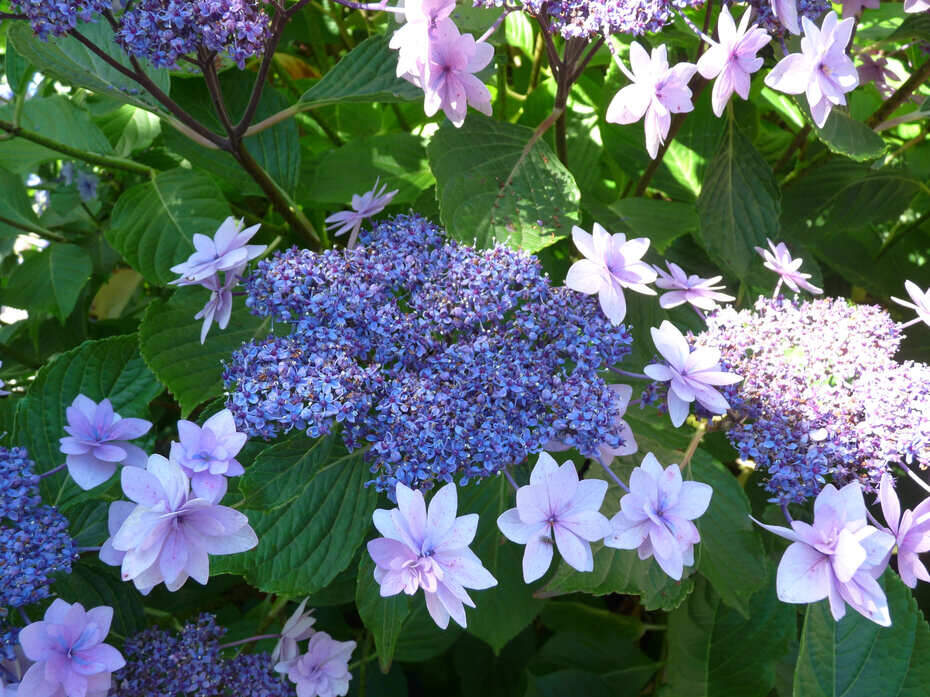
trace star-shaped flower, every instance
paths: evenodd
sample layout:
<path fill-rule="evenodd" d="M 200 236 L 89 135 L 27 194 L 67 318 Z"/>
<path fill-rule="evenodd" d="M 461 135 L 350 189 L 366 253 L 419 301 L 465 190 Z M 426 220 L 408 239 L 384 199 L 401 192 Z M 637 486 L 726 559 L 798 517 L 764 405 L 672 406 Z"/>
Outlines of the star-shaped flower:
<path fill-rule="evenodd" d="M 813 294 L 822 294 L 822 289 L 815 287 L 807 281 L 812 275 L 798 271 L 803 262 L 802 258 L 793 259 L 790 252 L 783 241 L 776 245 L 767 239 L 769 250 L 758 247 L 754 250 L 764 258 L 764 266 L 779 275 L 779 280 L 773 293 L 773 297 L 777 296 L 783 283 L 796 293 L 803 289 Z"/>
<path fill-rule="evenodd" d="M 668 309 L 678 306 L 686 302 L 699 309 L 709 311 L 717 308 L 717 302 L 733 302 L 734 297 L 718 292 L 725 287 L 721 285 L 714 285 L 723 278 L 719 275 L 711 278 L 705 279 L 693 274 L 688 275 L 676 263 L 665 261 L 669 271 L 666 272 L 657 266 L 653 266 L 658 274 L 656 286 L 669 292 L 662 294 L 659 301 L 661 307 Z"/>
<path fill-rule="evenodd" d="M 182 276 L 170 283 L 180 285 L 189 285 L 200 284 L 205 280 L 214 276 L 219 272 L 234 271 L 238 276 L 248 262 L 257 257 L 266 249 L 266 245 L 250 245 L 246 243 L 259 231 L 260 224 L 243 229 L 243 221 L 228 217 L 217 230 L 213 238 L 197 233 L 193 235 L 193 243 L 196 251 L 183 263 L 171 267 L 171 271 Z"/>
<path fill-rule="evenodd" d="M 326 217 L 327 229 L 332 231 L 336 237 L 350 231 L 350 237 L 347 247 L 353 248 L 363 221 L 381 212 L 392 200 L 399 190 L 386 192 L 386 183 L 379 188 L 380 178 L 377 178 L 372 189 L 360 195 L 353 195 L 351 205 L 353 210 L 338 212 Z"/>
<path fill-rule="evenodd" d="M 893 477 L 887 471 L 882 477 L 880 485 L 879 498 L 885 521 L 895 538 L 898 572 L 903 582 L 911 588 L 916 587 L 918 579 L 930 583 L 930 574 L 919 557 L 919 553 L 930 551 L 930 498 L 926 499 L 913 510 L 905 510 L 902 515 L 899 501 L 895 490 Z"/>
<path fill-rule="evenodd" d="M 913 302 L 909 302 L 892 296 L 891 300 L 900 305 L 915 310 L 918 316 L 901 326 L 907 327 L 922 321 L 930 326 L 930 291 L 922 291 L 913 281 L 905 280 L 905 288 L 909 296 Z"/>

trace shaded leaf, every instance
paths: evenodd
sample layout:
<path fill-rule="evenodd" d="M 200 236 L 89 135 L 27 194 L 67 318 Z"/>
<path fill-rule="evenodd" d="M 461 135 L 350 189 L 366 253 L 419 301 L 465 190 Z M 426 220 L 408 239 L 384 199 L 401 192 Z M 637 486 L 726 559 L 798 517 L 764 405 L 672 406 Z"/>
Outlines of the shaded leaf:
<path fill-rule="evenodd" d="M 374 578 L 375 565 L 367 551 L 363 551 L 358 571 L 355 600 L 360 617 L 368 630 L 372 633 L 382 672 L 387 672 L 391 664 L 404 621 L 410 612 L 410 604 L 406 595 L 402 593 L 386 598 L 380 596 L 380 586 Z"/>

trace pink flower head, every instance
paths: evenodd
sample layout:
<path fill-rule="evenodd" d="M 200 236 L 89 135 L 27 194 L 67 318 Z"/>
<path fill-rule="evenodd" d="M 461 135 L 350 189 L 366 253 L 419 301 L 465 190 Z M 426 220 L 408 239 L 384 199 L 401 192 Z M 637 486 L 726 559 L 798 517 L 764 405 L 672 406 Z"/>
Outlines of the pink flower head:
<path fill-rule="evenodd" d="M 603 539 L 606 546 L 619 549 L 637 549 L 639 558 L 643 560 L 654 557 L 663 571 L 675 580 L 681 580 L 684 567 L 694 565 L 693 547 L 700 541 L 700 534 L 692 521 L 703 515 L 709 505 L 713 490 L 708 484 L 691 481 L 683 481 L 678 464 L 673 464 L 664 469 L 652 453 L 647 453 L 639 467 L 634 469 L 630 478 L 630 491 L 620 499 L 621 510 L 610 520 L 611 532 Z"/>
<path fill-rule="evenodd" d="M 899 575 L 905 584 L 912 588 L 916 587 L 918 579 L 930 583 L 930 575 L 917 554 L 930 551 L 930 498 L 926 499 L 913 510 L 905 510 L 902 515 L 892 476 L 886 472 L 882 477 L 880 485 L 879 498 L 885 521 L 894 537 L 897 550 L 897 563 Z"/>
<path fill-rule="evenodd" d="M 142 449 L 127 442 L 148 433 L 152 422 L 137 418 L 123 418 L 114 412 L 110 400 L 105 398 L 98 404 L 81 393 L 66 410 L 67 425 L 63 429 L 70 435 L 60 438 L 60 451 L 66 455 L 66 463 L 70 476 L 83 490 L 91 489 L 103 483 L 113 475 L 118 463 L 143 468 L 148 457 Z"/>
<path fill-rule="evenodd" d="M 617 448 L 604 443 L 598 446 L 598 452 L 594 456 L 602 465 L 609 467 L 616 456 L 626 456 L 635 453 L 638 449 L 634 434 L 628 423 L 622 418 L 627 410 L 633 391 L 631 386 L 623 384 L 611 384 L 607 387 L 613 392 L 617 400 L 612 424 L 616 433 L 620 434 L 621 444 Z M 572 447 L 558 439 L 547 441 L 543 449 L 550 452 L 562 452 L 568 450 Z"/>
<path fill-rule="evenodd" d="M 325 632 L 316 632 L 310 637 L 307 653 L 290 662 L 277 664 L 274 670 L 287 674 L 288 679 L 296 684 L 297 697 L 342 697 L 348 693 L 349 682 L 352 676 L 348 669 L 348 663 L 352 653 L 356 647 L 356 641 L 340 642 L 335 640 Z"/>
<path fill-rule="evenodd" d="M 646 285 L 656 280 L 656 271 L 648 264 L 641 260 L 651 242 L 646 238 L 627 239 L 624 233 L 610 234 L 596 222 L 593 227 L 593 235 L 576 226 L 571 230 L 575 245 L 585 258 L 574 263 L 567 273 L 565 285 L 574 290 L 587 294 L 598 294 L 601 308 L 615 326 L 622 322 L 626 313 L 626 305 L 623 288 L 650 295 L 656 295 L 655 291 Z"/>
<path fill-rule="evenodd" d="M 389 47 L 398 51 L 398 64 L 396 73 L 398 77 L 409 79 L 407 75 L 414 76 L 421 72 L 427 60 L 431 35 L 439 24 L 445 21 L 452 22 L 448 18 L 455 8 L 455 0 L 407 0 L 404 4 L 404 16 L 407 22 L 392 34 Z"/>
<path fill-rule="evenodd" d="M 639 43 L 635 41 L 630 44 L 630 60 L 633 82 L 619 91 L 609 104 L 605 118 L 610 123 L 627 124 L 633 123 L 645 117 L 645 131 L 647 151 L 653 159 L 668 133 L 671 120 L 671 113 L 685 113 L 693 110 L 692 93 L 687 84 L 698 68 L 693 64 L 682 62 L 669 69 L 667 57 L 667 47 L 663 44 L 652 50 L 651 57 Z"/>
<path fill-rule="evenodd" d="M 390 510 L 376 509 L 373 515 L 374 525 L 383 536 L 368 542 L 367 549 L 376 566 L 374 573 L 382 597 L 389 597 L 402 592 L 412 596 L 422 586 L 429 613 L 439 627 L 445 629 L 451 616 L 461 627 L 467 626 L 463 604 L 475 607 L 465 588 L 484 589 L 497 585 L 497 581 L 483 566 L 480 560 L 468 547 L 477 532 L 478 514 L 457 517 L 457 493 L 454 483 L 446 484 L 434 495 L 427 510 L 423 494 L 398 482 L 395 489 L 398 507 Z"/>
<path fill-rule="evenodd" d="M 304 611 L 309 599 L 305 598 L 289 618 L 282 629 L 280 638 L 271 655 L 271 659 L 274 664 L 290 667 L 290 663 L 296 660 L 299 656 L 298 642 L 310 638 L 316 631 L 312 628 L 316 621 L 312 614 L 313 610 Z"/>
<path fill-rule="evenodd" d="M 842 0 L 842 18 L 853 17 L 860 15 L 864 9 L 878 9 L 880 6 L 880 0 Z"/>
<path fill-rule="evenodd" d="M 361 195 L 353 195 L 351 205 L 353 210 L 337 212 L 326 218 L 327 230 L 333 230 L 333 235 L 338 236 L 347 232 L 351 232 L 349 247 L 353 247 L 363 221 L 381 212 L 399 191 L 395 190 L 385 193 L 386 185 L 381 185 L 380 191 L 378 187 L 380 179 L 378 178 L 371 190 Z"/>
<path fill-rule="evenodd" d="M 607 482 L 600 479 L 579 480 L 574 464 L 570 460 L 559 466 L 547 452 L 541 452 L 530 477 L 530 484 L 519 488 L 516 495 L 517 506 L 502 513 L 497 520 L 498 527 L 509 540 L 526 546 L 523 558 L 523 577 L 528 584 L 542 577 L 550 566 L 553 556 L 553 540 L 565 562 L 578 571 L 584 572 L 593 571 L 593 556 L 590 543 L 601 539 L 610 531 L 607 520 L 599 511 L 607 490 Z"/>
<path fill-rule="evenodd" d="M 793 259 L 785 243 L 781 242 L 775 246 L 772 241 L 767 239 L 769 250 L 758 247 L 754 248 L 764 259 L 764 266 L 779 275 L 779 280 L 772 297 L 778 295 L 782 283 L 788 286 L 792 291 L 796 293 L 803 289 L 813 294 L 821 294 L 823 291 L 809 283 L 807 279 L 811 278 L 811 274 L 803 273 L 798 270 L 803 262 L 801 258 Z"/>
<path fill-rule="evenodd" d="M 814 121 L 819 128 L 824 125 L 833 106 L 846 104 L 845 94 L 859 85 L 859 78 L 853 62 L 846 53 L 855 19 L 851 17 L 841 20 L 831 11 L 826 15 L 820 29 L 808 17 L 801 18 L 805 36 L 801 39 L 801 53 L 791 54 L 782 59 L 765 78 L 765 84 L 771 88 L 789 94 L 799 94 L 805 91 Z"/>
<path fill-rule="evenodd" d="M 904 0 L 903 9 L 905 13 L 917 13 L 930 10 L 930 1 L 926 0 Z"/>
<path fill-rule="evenodd" d="M 189 481 L 180 465 L 159 455 L 151 455 L 146 469 L 125 467 L 122 472 L 122 487 L 126 496 L 137 503 L 105 546 L 108 554 L 101 550 L 101 557 L 104 561 L 121 555 L 122 580 L 131 580 L 144 595 L 156 585 L 163 581 L 170 592 L 178 590 L 189 577 L 204 585 L 209 579 L 209 554 L 219 555 L 239 553 L 255 547 L 258 540 L 245 515 L 227 507 L 190 495 Z M 111 514 L 117 522 L 127 507 L 122 505 L 115 512 L 111 505 Z"/>
<path fill-rule="evenodd" d="M 697 69 L 703 77 L 709 80 L 716 78 L 712 96 L 713 111 L 719 117 L 734 91 L 743 99 L 748 99 L 750 88 L 750 75 L 761 68 L 764 61 L 755 54 L 770 42 L 771 36 L 757 25 L 748 26 L 752 9 L 747 8 L 742 15 L 738 29 L 726 5 L 721 10 L 717 24 L 718 42 L 711 45 L 699 59 L 697 63 Z"/>
<path fill-rule="evenodd" d="M 214 319 L 220 329 L 226 329 L 231 316 L 232 306 L 232 288 L 239 283 L 240 277 L 238 273 L 230 271 L 225 273 L 225 282 L 221 282 L 218 274 L 201 281 L 201 285 L 211 291 L 210 298 L 204 308 L 195 315 L 194 319 L 203 319 L 200 340 L 203 345 Z"/>
<path fill-rule="evenodd" d="M 55 599 L 46 611 L 43 621 L 33 622 L 20 631 L 19 640 L 26 657 L 34 661 L 19 684 L 17 694 L 23 697 L 105 697 L 111 689 L 111 673 L 125 666 L 125 660 L 117 649 L 103 642 L 108 634 L 113 616 L 113 608 L 103 605 L 86 611 L 80 603 L 69 604 L 61 599 Z"/>
<path fill-rule="evenodd" d="M 891 622 L 884 592 L 876 580 L 885 569 L 895 539 L 895 535 L 866 524 L 866 511 L 860 483 L 853 482 L 838 490 L 830 483 L 825 486 L 815 500 L 813 525 L 793 519 L 790 528 L 768 525 L 754 521 L 764 528 L 792 542 L 785 552 L 778 566 L 776 585 L 778 598 L 785 603 L 813 603 L 828 597 L 833 618 L 838 621 L 845 615 L 847 603 L 864 616 L 882 626 L 889 626 Z"/>
<path fill-rule="evenodd" d="M 178 285 L 187 285 L 198 284 L 222 271 L 234 271 L 236 275 L 240 275 L 242 270 L 249 261 L 257 257 L 266 249 L 266 245 L 248 245 L 247 243 L 259 230 L 260 224 L 243 229 L 243 221 L 229 216 L 220 226 L 212 239 L 205 235 L 198 233 L 193 235 L 193 242 L 196 251 L 185 262 L 171 267 L 171 271 L 182 277 L 171 282 Z"/>
<path fill-rule="evenodd" d="M 244 475 L 244 468 L 235 458 L 247 441 L 248 435 L 237 431 L 232 413 L 226 408 L 206 420 L 202 428 L 192 422 L 181 419 L 178 423 L 179 442 L 171 442 L 170 458 L 182 467 L 186 475 L 190 477 L 194 495 L 218 503 L 228 490 L 226 477 Z"/>
<path fill-rule="evenodd" d="M 669 270 L 668 274 L 658 266 L 654 267 L 658 274 L 656 286 L 669 292 L 663 294 L 660 298 L 660 306 L 667 309 L 676 307 L 686 302 L 702 310 L 710 311 L 717 307 L 717 302 L 733 302 L 734 297 L 719 292 L 725 286 L 715 284 L 721 280 L 723 276 L 717 276 L 707 279 L 703 279 L 696 275 L 688 275 L 676 263 L 665 261 Z"/>
<path fill-rule="evenodd" d="M 922 321 L 930 326 L 930 290 L 924 292 L 913 281 L 905 280 L 905 288 L 909 296 L 913 302 L 909 302 L 895 297 L 891 298 L 895 303 L 914 310 L 919 316 L 902 326 L 909 326 L 919 321 Z"/>
<path fill-rule="evenodd" d="M 696 400 L 700 405 L 713 414 L 724 414 L 729 408 L 728 401 L 713 387 L 737 383 L 742 380 L 741 376 L 721 370 L 719 349 L 700 347 L 691 352 L 687 341 L 680 331 L 666 319 L 658 328 L 651 328 L 651 333 L 656 347 L 665 360 L 666 364 L 649 364 L 643 371 L 654 380 L 669 382 L 667 401 L 669 414 L 674 426 L 681 426 L 688 416 L 690 403 Z"/>

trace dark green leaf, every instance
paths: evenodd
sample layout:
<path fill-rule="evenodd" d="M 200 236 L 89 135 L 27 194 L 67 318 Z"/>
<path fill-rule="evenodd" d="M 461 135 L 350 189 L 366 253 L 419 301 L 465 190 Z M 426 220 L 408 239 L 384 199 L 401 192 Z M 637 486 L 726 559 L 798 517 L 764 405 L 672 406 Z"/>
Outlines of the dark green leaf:
<path fill-rule="evenodd" d="M 453 621 L 445 630 L 439 629 L 428 613 L 422 593 L 419 593 L 410 600 L 411 611 L 404 623 L 395 651 L 394 657 L 395 661 L 412 662 L 426 661 L 447 651 L 464 632 Z"/>
<path fill-rule="evenodd" d="M 685 234 L 696 234 L 699 229 L 699 220 L 693 204 L 645 198 L 624 198 L 609 206 L 628 226 L 634 236 L 642 236 L 650 239 L 652 247 L 659 253 L 664 253 L 675 239 Z"/>
<path fill-rule="evenodd" d="M 75 245 L 55 242 L 43 250 L 30 254 L 10 275 L 7 281 L 8 285 L 2 293 L 3 303 L 10 306 L 27 309 L 33 314 L 46 312 L 55 314 L 63 322 L 73 311 L 81 290 L 90 277 L 92 270 L 91 258 L 86 250 Z"/>
<path fill-rule="evenodd" d="M 113 622 L 111 626 L 110 644 L 114 638 L 123 640 L 143 630 L 147 625 L 143 609 L 142 597 L 131 583 L 121 582 L 118 569 L 104 565 L 95 559 L 82 559 L 73 564 L 71 574 L 59 574 L 53 587 L 57 595 L 69 603 L 79 602 L 87 609 L 102 606 L 109 606 L 114 609 Z"/>
<path fill-rule="evenodd" d="M 406 595 L 402 593 L 388 598 L 380 597 L 380 586 L 374 578 L 374 564 L 367 552 L 363 552 L 358 571 L 355 600 L 359 615 L 368 630 L 372 633 L 381 668 L 385 673 L 390 667 L 404 621 L 410 612 L 410 604 Z"/>
<path fill-rule="evenodd" d="M 823 127 L 813 126 L 815 131 L 822 142 L 833 152 L 850 158 L 857 161 L 863 161 L 872 160 L 882 155 L 887 147 L 884 139 L 867 125 L 852 118 L 844 111 L 834 108 L 831 112 Z"/>
<path fill-rule="evenodd" d="M 896 41 L 901 41 L 920 40 L 925 41 L 930 40 L 930 16 L 925 12 L 911 14 L 906 16 L 900 26 L 890 35 L 889 39 Z"/>
<path fill-rule="evenodd" d="M 20 176 L 0 167 L 0 198 L 3 202 L 3 208 L 0 212 L 0 237 L 15 236 L 23 233 L 23 228 L 16 225 L 38 226 L 38 220 L 32 207 L 30 198 Z M 11 224 L 5 223 L 2 219 L 9 220 Z"/>

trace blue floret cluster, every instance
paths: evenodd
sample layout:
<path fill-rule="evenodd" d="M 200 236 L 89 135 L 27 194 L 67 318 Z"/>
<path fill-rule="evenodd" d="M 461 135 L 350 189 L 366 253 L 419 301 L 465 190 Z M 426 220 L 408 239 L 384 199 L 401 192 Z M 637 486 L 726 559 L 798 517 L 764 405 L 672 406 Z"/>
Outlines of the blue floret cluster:
<path fill-rule="evenodd" d="M 26 15 L 35 33 L 42 39 L 47 39 L 50 35 L 60 36 L 77 27 L 78 22 L 91 22 L 99 13 L 112 8 L 112 1 L 106 0 L 14 0 L 13 5 L 15 10 Z"/>
<path fill-rule="evenodd" d="M 397 483 L 428 490 L 434 483 L 485 477 L 518 463 L 556 439 L 586 455 L 596 455 L 601 444 L 618 447 L 622 440 L 615 424 L 618 402 L 599 372 L 620 363 L 630 352 L 631 337 L 625 326 L 613 326 L 601 313 L 595 299 L 552 286 L 534 256 L 502 246 L 480 251 L 447 239 L 442 229 L 413 214 L 383 222 L 364 234 L 357 249 L 315 252 L 293 249 L 261 262 L 246 283 L 250 311 L 291 325 L 291 334 L 248 342 L 235 352 L 224 373 L 230 407 L 241 430 L 267 439 L 295 429 L 316 437 L 330 433 L 337 423 L 349 449 L 365 448 L 377 489 L 391 492 Z"/>

